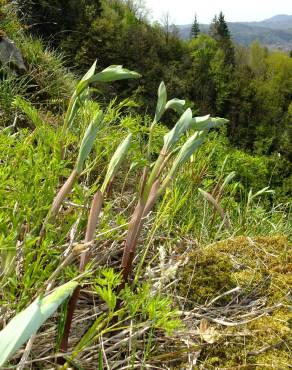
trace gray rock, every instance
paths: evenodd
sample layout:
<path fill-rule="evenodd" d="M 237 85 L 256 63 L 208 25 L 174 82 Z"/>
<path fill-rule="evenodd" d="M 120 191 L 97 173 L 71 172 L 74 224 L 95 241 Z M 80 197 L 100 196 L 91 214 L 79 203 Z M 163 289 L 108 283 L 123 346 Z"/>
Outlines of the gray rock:
<path fill-rule="evenodd" d="M 8 36 L 0 35 L 0 62 L 5 65 L 12 65 L 19 69 L 20 70 L 26 70 L 26 69 L 23 58 L 21 52 L 17 47 L 14 42 L 7 37 Z"/>

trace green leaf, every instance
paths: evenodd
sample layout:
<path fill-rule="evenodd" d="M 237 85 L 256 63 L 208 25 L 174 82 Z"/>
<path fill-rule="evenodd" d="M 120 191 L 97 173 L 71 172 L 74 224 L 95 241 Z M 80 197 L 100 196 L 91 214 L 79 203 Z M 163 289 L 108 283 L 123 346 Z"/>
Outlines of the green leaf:
<path fill-rule="evenodd" d="M 90 82 L 90 80 L 94 75 L 96 67 L 97 61 L 95 61 L 91 67 L 82 78 L 77 85 L 76 90 L 76 95 L 80 95 L 89 84 Z"/>
<path fill-rule="evenodd" d="M 108 307 L 110 311 L 114 311 L 115 307 L 116 309 L 117 298 L 116 294 L 115 294 L 111 288 L 112 287 L 104 287 L 96 286 L 95 289 L 98 295 L 104 300 Z"/>
<path fill-rule="evenodd" d="M 210 118 L 210 115 L 206 115 L 208 116 L 198 117 L 194 117 L 191 122 L 190 127 L 190 129 L 195 129 L 193 130 L 199 131 L 208 130 L 212 128 L 219 127 L 228 122 L 230 122 L 226 119 L 217 117 L 213 118 Z"/>
<path fill-rule="evenodd" d="M 118 147 L 113 155 L 109 164 L 108 167 L 104 182 L 101 189 L 102 193 L 105 191 L 110 181 L 113 179 L 117 172 L 122 162 L 126 155 L 130 145 L 131 144 L 132 134 L 129 134 L 125 139 Z"/>
<path fill-rule="evenodd" d="M 173 129 L 168 132 L 164 137 L 164 151 L 168 153 L 169 151 L 175 144 L 186 131 L 189 127 L 191 123 L 192 119 L 192 112 L 190 108 L 188 108 L 183 114 L 180 118 L 179 120 L 173 128 Z"/>
<path fill-rule="evenodd" d="M 236 172 L 232 171 L 234 172 L 230 172 L 226 177 L 223 182 L 223 183 L 220 188 L 220 192 L 222 188 L 222 191 L 233 179 L 236 175 Z"/>
<path fill-rule="evenodd" d="M 92 66 L 77 85 L 75 90 L 70 100 L 65 119 L 64 124 L 64 129 L 69 128 L 72 124 L 76 115 L 78 108 L 78 101 L 80 96 L 90 83 L 98 81 L 101 82 L 108 82 L 126 79 L 137 78 L 141 75 L 137 73 L 124 68 L 120 65 L 116 66 L 110 66 L 105 69 L 99 73 L 95 74 L 96 64 L 96 60 Z"/>
<path fill-rule="evenodd" d="M 98 370 L 103 370 L 103 358 L 102 351 L 100 348 L 98 358 Z"/>
<path fill-rule="evenodd" d="M 75 282 L 70 282 L 57 288 L 54 292 L 43 298 L 39 297 L 23 311 L 16 315 L 0 333 L 0 346 L 1 350 L 0 355 L 0 367 L 25 343 L 31 336 L 35 334 L 40 327 L 57 309 L 62 302 L 71 294 L 78 284 Z"/>
<path fill-rule="evenodd" d="M 120 65 L 114 65 L 107 67 L 107 68 L 91 77 L 89 80 L 90 83 L 98 81 L 99 82 L 108 82 L 126 79 L 130 79 L 139 78 L 141 75 L 138 73 L 124 68 Z"/>
<path fill-rule="evenodd" d="M 206 132 L 200 133 L 197 132 L 189 138 L 184 144 L 181 148 L 180 151 L 177 156 L 170 171 L 168 176 L 172 179 L 173 176 L 182 165 L 190 158 L 193 153 L 197 150 L 204 140 L 207 134 Z"/>
<path fill-rule="evenodd" d="M 181 100 L 176 98 L 170 100 L 166 103 L 165 110 L 169 109 L 173 109 L 176 112 L 180 114 L 182 114 L 184 111 L 185 100 Z"/>
<path fill-rule="evenodd" d="M 185 100 L 181 100 L 176 98 L 167 101 L 167 93 L 165 85 L 163 81 L 162 81 L 159 87 L 158 92 L 158 97 L 155 115 L 154 121 L 157 122 L 159 121 L 164 113 L 167 109 L 172 109 L 178 113 L 181 114 L 185 111 L 184 110 Z"/>
<path fill-rule="evenodd" d="M 73 122 L 77 112 L 78 108 L 78 99 L 81 93 L 89 86 L 89 82 L 90 80 L 93 76 L 95 72 L 97 62 L 95 61 L 91 67 L 83 77 L 78 83 L 72 96 L 69 103 L 64 122 L 64 128 L 65 130 L 71 126 Z"/>
<path fill-rule="evenodd" d="M 15 107 L 21 109 L 24 114 L 31 120 L 35 127 L 42 127 L 45 123 L 42 119 L 40 115 L 38 110 L 29 102 L 25 100 L 20 96 L 16 96 L 12 103 L 13 107 Z"/>
<path fill-rule="evenodd" d="M 97 61 L 96 59 L 95 61 L 91 67 L 86 73 L 81 80 L 82 81 L 86 81 L 88 80 L 94 75 L 96 67 Z"/>
<path fill-rule="evenodd" d="M 66 115 L 64 122 L 64 128 L 65 130 L 71 127 L 75 117 L 78 109 L 77 98 L 74 94 L 70 100 L 69 105 L 69 106 L 67 110 Z"/>
<path fill-rule="evenodd" d="M 89 125 L 84 135 L 83 139 L 81 143 L 78 157 L 76 166 L 76 170 L 79 175 L 82 171 L 83 165 L 92 148 L 98 132 L 99 126 L 103 118 L 103 114 L 100 110 L 95 116 L 92 121 Z"/>
<path fill-rule="evenodd" d="M 155 115 L 155 119 L 154 117 L 155 122 L 159 122 L 159 121 L 165 110 L 167 99 L 167 93 L 165 85 L 163 81 L 162 81 L 158 89 L 158 97 Z"/>
<path fill-rule="evenodd" d="M 79 352 L 83 349 L 89 346 L 89 345 L 93 340 L 93 338 L 97 336 L 108 321 L 109 317 L 108 313 L 106 314 L 104 313 L 99 315 L 95 321 L 92 326 L 90 326 L 78 343 L 74 348 L 73 352 L 73 356 Z"/>
<path fill-rule="evenodd" d="M 257 197 L 265 193 L 272 193 L 276 192 L 273 190 L 269 190 L 270 187 L 268 186 L 260 190 L 254 194 L 251 193 L 251 197 L 252 199 Z"/>

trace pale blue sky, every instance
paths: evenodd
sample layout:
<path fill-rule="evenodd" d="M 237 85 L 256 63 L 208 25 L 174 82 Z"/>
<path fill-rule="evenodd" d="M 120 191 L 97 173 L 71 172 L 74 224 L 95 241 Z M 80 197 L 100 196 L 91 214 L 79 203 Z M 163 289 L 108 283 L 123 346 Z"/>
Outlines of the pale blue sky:
<path fill-rule="evenodd" d="M 144 0 L 147 7 L 152 10 L 152 19 L 159 21 L 166 12 L 170 13 L 171 22 L 177 24 L 183 24 L 192 23 L 195 13 L 197 13 L 199 23 L 209 23 L 215 14 L 220 12 L 222 10 L 226 17 L 227 21 L 260 21 L 278 14 L 292 14 L 292 0 Z"/>

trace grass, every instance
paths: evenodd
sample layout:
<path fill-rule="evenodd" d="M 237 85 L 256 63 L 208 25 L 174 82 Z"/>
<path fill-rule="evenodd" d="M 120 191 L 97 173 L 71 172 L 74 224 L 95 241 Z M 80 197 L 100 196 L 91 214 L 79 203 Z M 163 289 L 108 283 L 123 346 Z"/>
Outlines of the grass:
<path fill-rule="evenodd" d="M 227 354 L 218 350 L 218 341 L 209 344 L 212 330 L 225 328 L 225 324 L 199 324 L 206 313 L 218 322 L 226 309 L 225 304 L 210 308 L 210 303 L 233 286 L 227 286 L 231 276 L 218 279 L 222 284 L 209 293 L 216 280 L 216 273 L 206 289 L 208 293 L 195 300 L 181 288 L 182 271 L 191 270 L 186 279 L 207 281 L 203 267 L 197 275 L 191 258 L 202 258 L 201 264 L 209 258 L 208 252 L 220 240 L 218 261 L 213 257 L 210 269 L 218 272 L 219 266 L 231 267 L 229 259 L 220 258 L 220 245 L 228 246 L 230 240 L 248 240 L 257 236 L 291 235 L 291 212 L 289 204 L 273 204 L 274 195 L 263 189 L 268 185 L 254 180 L 252 193 L 245 180 L 252 174 L 241 171 L 237 174 L 235 167 L 244 168 L 245 162 L 253 159 L 249 156 L 240 158 L 225 142 L 224 131 L 211 133 L 201 147 L 178 172 L 146 214 L 142 215 L 144 223 L 133 260 L 131 284 L 120 290 L 122 279 L 120 265 L 130 220 L 138 200 L 143 170 L 147 165 L 151 171 L 150 159 L 158 159 L 161 147 L 174 139 L 169 135 L 163 144 L 163 137 L 168 131 L 159 121 L 167 100 L 162 84 L 159 89 L 163 96 L 154 120 L 134 114 L 135 103 L 130 99 L 120 102 L 115 100 L 106 105 L 98 100 L 87 99 L 77 112 L 70 129 L 64 131 L 65 108 L 74 89 L 75 81 L 72 75 L 63 69 L 60 58 L 42 47 L 41 42 L 29 38 L 18 31 L 13 17 L 6 20 L 5 31 L 15 35 L 29 64 L 29 73 L 22 77 L 5 71 L 0 96 L 0 151 L 1 155 L 0 178 L 0 281 L 0 328 L 4 327 L 13 316 L 28 306 L 38 294 L 76 279 L 82 288 L 73 319 L 67 354 L 60 354 L 68 302 L 42 326 L 31 346 L 25 368 L 53 368 L 61 360 L 60 368 L 95 368 L 98 362 L 101 368 L 174 368 L 181 365 L 191 369 L 195 361 L 211 369 L 222 365 Z M 104 110 L 104 117 L 93 146 L 71 191 L 63 201 L 55 220 L 47 223 L 45 236 L 39 244 L 39 234 L 56 194 L 75 167 L 81 142 L 90 121 L 98 110 Z M 79 257 L 88 246 L 83 243 L 92 199 L 100 188 L 105 196 L 97 231 L 90 249 L 91 258 L 82 272 L 78 268 Z M 130 132 L 132 136 L 131 146 L 115 177 L 111 187 L 102 185 L 111 159 L 117 147 Z M 150 182 L 148 177 L 148 194 L 159 174 L 163 183 L 173 163 L 171 159 L 164 172 L 159 170 Z M 229 318 L 238 318 L 243 311 L 250 315 L 253 309 L 247 305 L 238 311 L 231 305 Z M 22 347 L 7 366 L 13 368 L 17 366 L 23 354 Z M 244 326 L 238 325 L 238 329 L 231 333 L 224 331 L 224 335 L 240 338 Z M 185 315 L 186 302 L 197 316 Z M 252 353 L 256 342 L 249 342 L 248 351 Z M 147 144 L 147 135 L 151 135 L 151 146 Z M 244 353 L 244 344 L 240 343 L 238 348 Z M 274 247 L 283 244 L 274 239 Z M 254 314 L 255 323 L 261 318 Z M 245 258 L 244 249 L 240 258 Z"/>
<path fill-rule="evenodd" d="M 165 295 L 165 289 L 169 283 L 176 284 L 176 263 L 171 256 L 177 245 L 190 245 L 197 243 L 202 246 L 214 241 L 244 234 L 251 236 L 261 234 L 289 233 L 289 211 L 283 206 L 277 206 L 266 212 L 263 202 L 258 199 L 247 207 L 246 199 L 237 199 L 236 187 L 237 181 L 233 180 L 225 187 L 220 202 L 231 219 L 232 231 L 223 227 L 221 219 L 210 204 L 197 190 L 200 186 L 211 193 L 224 176 L 211 173 L 212 157 L 206 158 L 203 153 L 208 151 L 209 141 L 202 148 L 202 153 L 197 155 L 172 184 L 161 201 L 147 218 L 142 234 L 143 248 L 138 247 L 137 256 L 134 263 L 137 267 L 135 282 L 137 293 L 132 298 L 139 303 L 139 307 L 123 307 L 117 324 L 111 324 L 109 319 L 101 322 L 103 309 L 96 309 L 106 301 L 109 308 L 114 306 L 100 290 L 104 283 L 98 284 L 94 290 L 96 273 L 105 274 L 107 266 L 117 267 L 120 253 L 128 224 L 128 218 L 134 206 L 134 195 L 138 184 L 134 179 L 141 174 L 143 164 L 138 137 L 131 150 L 132 162 L 138 162 L 131 171 L 125 186 L 123 176 L 117 178 L 110 197 L 105 200 L 104 215 L 100 222 L 96 241 L 92 251 L 94 258 L 81 279 L 83 288 L 80 302 L 73 325 L 73 331 L 70 346 L 77 347 L 71 360 L 81 364 L 90 353 L 95 356 L 100 352 L 89 349 L 115 346 L 121 350 L 122 343 L 128 348 L 127 362 L 137 364 L 135 359 L 142 349 L 145 365 L 160 356 L 156 352 L 157 328 L 168 328 L 165 322 L 156 326 L 149 318 L 150 313 L 163 317 L 169 312 L 173 315 L 173 309 L 170 302 L 158 309 L 156 301 L 161 295 L 156 296 L 146 312 L 141 311 L 152 285 L 159 287 L 159 294 Z M 115 148 L 127 131 L 140 123 L 140 117 L 122 118 L 120 125 L 105 126 L 99 131 L 99 137 L 79 182 L 65 202 L 56 222 L 56 227 L 49 226 L 46 237 L 39 248 L 35 248 L 42 222 L 52 203 L 56 188 L 68 177 L 78 153 L 75 149 L 80 141 L 77 129 L 67 137 L 70 156 L 63 160 L 60 151 L 61 129 L 46 125 L 34 130 L 15 128 L 10 133 L 2 132 L 0 136 L 3 166 L 1 166 L 1 259 L 2 274 L 1 305 L 6 313 L 2 315 L 3 324 L 16 312 L 22 310 L 43 287 L 63 260 L 68 249 L 82 240 L 88 213 L 89 201 L 94 193 L 100 186 L 106 171 L 106 166 Z M 38 345 L 33 347 L 34 359 L 41 358 L 41 352 L 47 348 L 45 341 L 39 341 L 43 334 L 50 344 L 62 332 L 65 310 L 56 322 L 53 318 L 45 331 L 40 332 L 37 341 Z M 78 276 L 77 266 L 73 263 L 63 269 L 56 281 L 58 285 Z M 85 340 L 86 345 L 78 345 L 76 333 L 80 331 L 86 333 L 93 326 L 95 335 Z M 115 350 L 106 352 L 107 361 L 113 366 L 120 364 Z M 166 268 L 158 261 L 162 258 L 158 251 L 161 244 L 172 262 L 165 262 Z M 116 108 L 112 107 L 105 116 L 107 122 L 114 117 Z M 118 345 L 115 341 L 121 331 L 127 340 Z M 89 104 L 89 111 L 79 113 L 88 117 L 92 112 Z M 129 163 L 122 169 L 127 173 L 130 167 Z M 79 126 L 79 132 L 84 132 L 85 127 Z M 241 216 L 244 212 L 245 218 L 244 225 Z M 108 146 L 109 140 L 116 144 Z M 48 364 L 53 358 L 43 361 Z M 156 132 L 153 136 L 160 141 Z M 93 302 L 96 308 L 92 312 Z"/>

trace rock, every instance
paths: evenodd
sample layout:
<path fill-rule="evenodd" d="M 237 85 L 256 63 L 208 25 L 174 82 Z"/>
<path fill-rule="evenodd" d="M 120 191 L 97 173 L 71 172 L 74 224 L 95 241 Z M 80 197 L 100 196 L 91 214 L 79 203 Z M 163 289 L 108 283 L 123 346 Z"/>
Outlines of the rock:
<path fill-rule="evenodd" d="M 23 58 L 21 52 L 17 47 L 13 41 L 9 39 L 6 35 L 0 33 L 0 62 L 4 65 L 11 65 L 15 67 L 19 70 L 25 71 L 26 69 Z"/>

